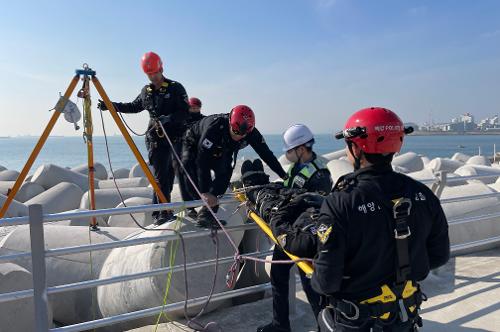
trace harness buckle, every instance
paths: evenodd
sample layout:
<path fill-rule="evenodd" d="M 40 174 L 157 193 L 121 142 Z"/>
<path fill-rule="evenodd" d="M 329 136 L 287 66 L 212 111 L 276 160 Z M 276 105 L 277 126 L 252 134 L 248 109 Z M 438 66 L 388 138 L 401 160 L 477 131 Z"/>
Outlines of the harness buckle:
<path fill-rule="evenodd" d="M 340 314 L 345 318 L 348 320 L 352 320 L 353 321 L 359 319 L 360 315 L 360 310 L 358 306 L 354 303 L 350 301 L 343 299 L 342 302 L 349 304 L 355 310 L 354 315 L 350 316 L 347 315 L 343 310 L 339 310 Z"/>
<path fill-rule="evenodd" d="M 406 198 L 403 197 L 396 200 L 394 200 L 393 213 L 394 219 L 399 219 L 409 217 L 412 206 L 412 203 L 410 199 Z"/>
<path fill-rule="evenodd" d="M 411 234 L 411 232 L 409 226 L 408 226 L 405 228 L 407 229 L 402 232 L 400 232 L 396 229 L 394 229 L 395 240 L 396 239 L 398 239 L 399 240 L 408 238 Z"/>

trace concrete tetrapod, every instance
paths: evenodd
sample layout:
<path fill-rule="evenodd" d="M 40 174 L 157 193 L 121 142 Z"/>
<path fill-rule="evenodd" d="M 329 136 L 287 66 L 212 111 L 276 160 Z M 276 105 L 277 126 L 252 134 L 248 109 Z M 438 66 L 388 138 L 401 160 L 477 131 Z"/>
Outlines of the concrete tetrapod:
<path fill-rule="evenodd" d="M 77 185 L 84 191 L 88 190 L 89 187 L 88 182 L 88 176 L 82 174 L 53 164 L 46 164 L 39 167 L 35 172 L 32 177 L 31 182 L 37 183 L 46 189 L 48 189 L 62 182 L 68 182 L 73 183 Z M 94 182 L 97 188 L 97 181 Z"/>
<path fill-rule="evenodd" d="M 109 217 L 108 222 L 109 227 L 131 227 L 138 228 L 132 218 L 130 214 L 125 214 L 121 215 L 113 215 Z M 116 207 L 119 208 L 126 206 L 132 206 L 145 205 L 152 204 L 152 198 L 140 197 L 131 197 L 124 201 L 125 204 L 121 203 Z M 141 212 L 132 214 L 138 223 L 144 227 L 145 227 L 153 223 L 152 216 L 152 212 Z"/>
<path fill-rule="evenodd" d="M 62 182 L 25 202 L 27 206 L 34 204 L 42 204 L 44 213 L 56 213 L 71 210 L 78 208 L 83 194 L 83 192 L 80 187 L 73 183 Z"/>
<path fill-rule="evenodd" d="M 323 155 L 322 156 L 329 161 L 337 159 L 341 159 L 339 158 L 344 157 L 347 155 L 345 149 L 341 149 L 341 150 L 334 151 Z"/>
<path fill-rule="evenodd" d="M 353 172 L 354 170 L 353 166 L 349 161 L 345 160 L 330 160 L 332 161 L 328 162 L 327 167 L 330 171 L 333 182 L 335 184 L 340 177 L 346 174 Z"/>
<path fill-rule="evenodd" d="M 104 165 L 100 163 L 96 162 L 94 164 L 95 174 L 95 178 L 100 180 L 104 180 L 108 178 L 108 174 L 106 169 Z M 71 170 L 85 175 L 88 175 L 88 166 L 87 164 L 83 164 L 78 166 L 71 168 Z"/>
<path fill-rule="evenodd" d="M 463 153 L 457 152 L 451 158 L 452 160 L 459 161 L 465 164 L 470 157 L 469 155 Z"/>
<path fill-rule="evenodd" d="M 85 253 L 46 258 L 47 280 L 48 287 L 88 280 L 96 279 L 110 250 L 102 250 Z M 137 230 L 130 228 L 103 228 L 99 231 L 93 231 L 89 232 L 89 228 L 84 226 L 67 226 L 45 225 L 44 229 L 46 248 L 49 249 L 84 245 L 115 241 L 123 239 Z M 70 324 L 100 318 L 95 296 L 96 290 L 93 288 L 50 295 L 49 298 L 53 311 L 54 320 L 66 324 Z M 26 224 L 18 227 L 3 239 L 0 243 L 0 255 L 24 252 L 30 252 L 30 231 Z M 31 272 L 31 258 L 16 260 L 19 265 Z"/>
<path fill-rule="evenodd" d="M 128 178 L 145 177 L 147 177 L 146 176 L 139 163 L 137 163 L 130 169 Z M 154 170 L 152 166 L 150 164 L 149 166 L 151 172 L 154 176 Z"/>
<path fill-rule="evenodd" d="M 5 215 L 3 216 L 4 218 L 13 217 L 25 216 L 28 215 L 28 208 L 26 205 L 15 200 L 12 200 L 7 210 Z M 3 205 L 8 197 L 0 193 L 0 206 L 4 206 Z"/>
<path fill-rule="evenodd" d="M 450 222 L 450 226 L 449 230 L 451 245 L 461 244 L 493 237 L 500 236 L 500 224 L 497 217 L 464 223 L 458 223 Z M 486 215 L 500 212 L 500 202 L 499 197 L 484 198 L 465 201 L 447 203 L 443 204 L 443 208 L 448 220 L 459 219 L 470 217 Z M 477 182 L 464 185 L 452 187 L 445 187 L 442 193 L 441 199 L 493 193 L 496 191 L 481 182 Z M 489 248 L 485 246 L 483 249 Z"/>
<path fill-rule="evenodd" d="M 118 179 L 100 180 L 98 185 L 100 190 L 101 189 L 107 189 L 116 188 L 117 185 L 119 189 L 120 188 L 143 187 L 147 187 L 149 184 L 148 179 L 144 177 L 138 177 L 136 178 L 124 178 Z"/>
<path fill-rule="evenodd" d="M 12 170 L 2 170 L 4 171 L 0 171 L 0 181 L 15 181 L 18 177 L 20 173 L 18 171 Z"/>
<path fill-rule="evenodd" d="M 94 191 L 95 195 L 95 201 L 96 209 L 113 208 L 122 202 L 119 194 L 115 187 L 111 189 L 97 189 Z M 138 188 L 120 188 L 120 193 L 124 200 L 131 197 L 152 197 L 153 193 L 153 189 L 149 187 L 140 187 Z M 89 207 L 89 198 L 88 200 L 89 193 L 87 192 L 82 195 L 80 204 L 80 208 L 84 209 Z"/>
<path fill-rule="evenodd" d="M 475 180 L 469 180 L 469 182 L 482 182 L 486 184 L 490 184 L 495 182 L 500 176 L 500 169 L 488 166 L 476 165 L 465 165 L 456 170 L 455 173 L 461 176 L 492 175 L 492 178 L 483 178 Z"/>
<path fill-rule="evenodd" d="M 125 168 L 120 168 L 112 171 L 114 172 L 112 174 L 110 170 L 109 177 L 109 179 L 112 179 L 114 174 L 114 178 L 119 179 L 124 178 L 128 178 L 129 176 L 130 170 Z"/>
<path fill-rule="evenodd" d="M 425 166 L 428 169 L 432 170 L 433 172 L 444 171 L 449 172 L 453 172 L 458 168 L 464 165 L 464 163 L 459 161 L 452 160 L 447 158 L 442 158 L 438 157 L 433 159 Z"/>
<path fill-rule="evenodd" d="M 486 156 L 481 156 L 477 155 L 471 157 L 467 160 L 466 165 L 474 165 L 491 166 L 491 162 L 490 161 Z"/>
<path fill-rule="evenodd" d="M 413 152 L 406 152 L 408 153 L 401 154 L 395 157 L 394 158 L 392 164 L 394 166 L 398 166 L 403 168 L 407 170 L 407 173 L 419 171 L 423 169 L 424 168 L 424 164 L 420 156 Z"/>
<path fill-rule="evenodd" d="M 45 189 L 38 184 L 30 182 L 24 182 L 21 186 L 19 190 L 14 199 L 20 202 L 24 202 L 42 193 Z M 0 181 L 0 193 L 6 195 L 9 190 L 15 185 L 15 181 Z"/>
<path fill-rule="evenodd" d="M 0 302 L 0 332 L 35 331 L 35 326 L 33 297 L 28 298 L 24 298 L 13 301 L 5 302 Z M 18 265 L 11 263 L 0 263 L 0 294 L 33 288 L 33 281 L 31 272 Z M 50 328 L 52 325 L 52 311 L 49 303 L 48 318 Z"/>
<path fill-rule="evenodd" d="M 97 292 L 99 308 L 104 317 L 110 316 L 162 305 L 167 283 L 167 274 L 157 276 L 128 281 L 118 284 L 112 284 L 99 287 Z M 128 247 L 114 249 L 107 258 L 99 277 L 104 278 L 117 275 L 137 273 L 170 266 L 169 261 L 172 248 L 176 248 L 174 265 L 183 265 L 183 251 L 181 245 L 172 241 Z M 213 282 L 214 270 L 214 264 L 209 265 L 211 266 L 192 269 L 187 271 L 189 291 L 189 298 L 193 298 L 208 295 Z M 215 245 L 208 235 L 200 237 L 185 239 L 186 254 L 187 263 L 198 262 L 215 259 Z M 168 293 L 168 303 L 184 301 L 185 293 L 184 273 L 180 271 L 172 273 L 171 284 Z M 232 263 L 219 263 L 215 288 L 215 294 L 228 290 L 226 283 L 226 274 Z M 164 231 L 144 231 L 128 238 L 138 238 L 156 236 L 163 234 L 175 234 L 170 229 L 175 228 L 176 220 L 157 227 L 154 229 L 164 229 Z M 222 232 L 218 232 L 219 258 L 234 256 L 234 250 Z M 219 214 L 227 221 L 227 227 L 243 224 L 244 220 L 239 212 L 228 217 L 234 211 L 231 207 L 227 207 L 227 212 Z M 115 328 L 116 331 L 126 330 L 137 326 L 147 325 L 155 322 L 157 317 L 150 317 L 137 321 L 123 324 Z M 192 223 L 184 219 L 179 219 L 181 232 L 199 230 Z M 236 245 L 240 243 L 243 236 L 243 231 L 229 233 Z M 172 318 L 182 317 L 182 311 L 167 314 Z M 208 310 L 213 310 L 222 304 L 213 302 L 209 305 Z M 188 311 L 192 314 L 201 307 L 190 307 Z M 133 263 L 128 259 L 133 257 Z"/>

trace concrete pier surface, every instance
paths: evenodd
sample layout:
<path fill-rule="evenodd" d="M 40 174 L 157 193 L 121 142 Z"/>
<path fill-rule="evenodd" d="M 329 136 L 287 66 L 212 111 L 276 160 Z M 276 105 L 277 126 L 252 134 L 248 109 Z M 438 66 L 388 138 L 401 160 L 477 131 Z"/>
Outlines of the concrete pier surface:
<path fill-rule="evenodd" d="M 444 266 L 431 274 L 422 284 L 422 288 L 429 298 L 422 306 L 422 316 L 424 320 L 424 327 L 420 330 L 436 332 L 448 331 L 461 332 L 500 331 L 500 248 L 496 248 L 463 256 L 454 257 Z M 240 332 L 255 331 L 258 326 L 270 322 L 272 318 L 272 306 L 271 297 L 259 301 L 238 306 L 218 310 L 202 317 L 199 321 L 206 324 L 210 322 L 217 322 L 219 328 L 212 331 L 223 331 Z M 291 316 L 292 330 L 297 332 L 310 331 L 315 331 L 316 326 L 312 312 L 306 300 L 304 292 L 300 290 L 298 285 L 296 314 Z M 173 322 L 159 325 L 156 331 L 160 332 L 195 331 L 185 326 L 182 322 Z M 136 332 L 155 331 L 155 325 L 129 330 Z"/>

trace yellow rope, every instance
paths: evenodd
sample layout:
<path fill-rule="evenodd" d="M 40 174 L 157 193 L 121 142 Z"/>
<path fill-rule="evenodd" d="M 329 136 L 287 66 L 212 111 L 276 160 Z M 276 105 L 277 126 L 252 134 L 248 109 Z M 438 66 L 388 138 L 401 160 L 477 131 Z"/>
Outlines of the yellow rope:
<path fill-rule="evenodd" d="M 166 317 L 167 321 L 172 322 L 172 320 L 163 310 L 167 303 L 168 296 L 171 284 L 173 269 L 175 262 L 176 253 L 179 246 L 179 239 L 174 241 L 170 241 L 170 251 L 169 264 L 170 270 L 167 275 L 165 287 L 165 291 L 163 299 L 162 310 L 159 314 L 156 321 L 155 325 L 154 332 L 157 332 L 158 327 L 162 316 Z M 185 210 L 183 210 L 177 214 L 176 222 L 174 227 L 177 231 L 181 223 L 182 218 L 185 214 Z"/>

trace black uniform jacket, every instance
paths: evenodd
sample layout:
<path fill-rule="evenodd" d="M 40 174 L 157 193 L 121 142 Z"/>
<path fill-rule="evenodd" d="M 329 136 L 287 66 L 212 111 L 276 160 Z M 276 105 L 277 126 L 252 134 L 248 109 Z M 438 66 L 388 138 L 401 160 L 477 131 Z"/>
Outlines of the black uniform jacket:
<path fill-rule="evenodd" d="M 172 80 L 164 78 L 163 86 L 159 89 L 155 89 L 154 85 L 150 84 L 143 87 L 140 93 L 134 101 L 129 103 L 123 103 L 115 102 L 113 103 L 117 111 L 123 113 L 138 113 L 144 110 L 149 112 L 151 119 L 148 126 L 149 139 L 157 140 L 156 130 L 152 130 L 155 123 L 153 119 L 162 116 L 161 120 L 165 129 L 169 135 L 176 137 L 180 137 L 185 130 L 185 123 L 189 117 L 189 111 L 188 97 L 182 84 Z"/>
<path fill-rule="evenodd" d="M 193 123 L 187 131 L 183 141 L 183 159 L 195 160 L 197 171 L 199 189 L 203 192 L 209 192 L 215 195 L 219 195 L 225 192 L 229 183 L 232 174 L 233 168 L 232 164 L 236 159 L 238 151 L 248 145 L 252 147 L 263 161 L 276 173 L 283 178 L 286 174 L 277 159 L 269 148 L 260 132 L 256 128 L 244 138 L 237 142 L 232 139 L 229 132 L 229 114 L 213 114 L 205 117 L 198 121 Z M 211 169 L 216 174 L 213 182 L 211 176 Z"/>
<path fill-rule="evenodd" d="M 412 207 L 408 222 L 411 232 L 409 239 L 409 248 L 411 264 L 411 279 L 417 281 L 423 280 L 428 274 L 430 269 L 436 268 L 446 263 L 450 254 L 450 246 L 448 232 L 448 224 L 438 199 L 428 187 L 402 174 L 394 172 L 389 164 L 383 166 L 363 168 L 339 179 L 330 195 L 325 199 L 320 211 L 318 231 L 318 255 L 314 262 L 314 271 L 312 279 L 312 286 L 317 292 L 339 298 L 360 301 L 380 294 L 380 286 L 394 282 L 396 270 L 396 258 L 394 231 L 394 221 L 388 201 L 404 196 L 411 199 Z"/>

